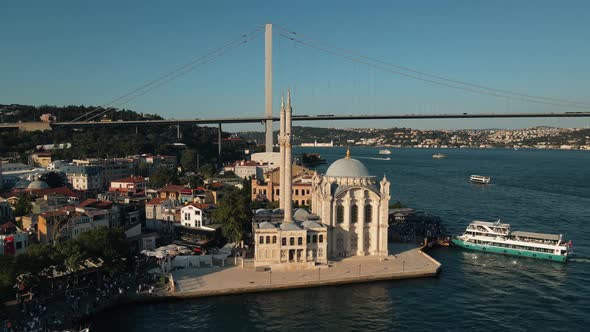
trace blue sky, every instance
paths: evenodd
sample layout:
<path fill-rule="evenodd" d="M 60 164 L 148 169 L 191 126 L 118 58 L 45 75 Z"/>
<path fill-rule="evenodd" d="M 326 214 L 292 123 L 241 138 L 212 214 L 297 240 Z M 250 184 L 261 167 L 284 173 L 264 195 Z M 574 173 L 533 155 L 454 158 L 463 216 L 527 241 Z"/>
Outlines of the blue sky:
<path fill-rule="evenodd" d="M 361 54 L 440 76 L 533 95 L 590 102 L 590 25 L 588 1 L 465 1 L 95 1 L 5 1 L 0 3 L 0 103 L 67 105 L 101 105 L 266 23 L 273 23 L 328 45 L 354 50 Z M 578 110 L 480 95 L 414 80 L 343 59 L 292 42 L 274 33 L 274 69 L 275 113 L 278 113 L 279 93 L 292 87 L 296 114 L 533 112 L 553 112 Z M 167 118 L 197 118 L 263 115 L 264 111 L 264 39 L 261 35 L 250 42 L 122 106 L 140 112 L 157 113 Z M 537 125 L 590 126 L 590 119 L 524 119 L 520 120 L 425 120 L 403 121 L 317 122 L 312 125 L 331 127 L 488 128 L 493 127 L 517 128 Z M 232 125 L 226 129 L 263 130 L 261 125 Z"/>

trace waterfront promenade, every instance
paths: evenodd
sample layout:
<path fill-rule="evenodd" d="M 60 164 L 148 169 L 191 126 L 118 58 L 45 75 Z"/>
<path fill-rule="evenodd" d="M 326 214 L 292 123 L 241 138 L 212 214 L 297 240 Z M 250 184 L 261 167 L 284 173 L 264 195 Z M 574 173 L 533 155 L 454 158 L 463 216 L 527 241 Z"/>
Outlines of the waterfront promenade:
<path fill-rule="evenodd" d="M 424 253 L 419 249 L 413 249 L 382 258 L 369 257 L 349 258 L 308 269 L 290 270 L 274 270 L 258 271 L 254 268 L 230 267 L 213 267 L 177 270 L 172 273 L 175 285 L 175 291 L 164 297 L 175 298 L 186 298 L 281 290 L 366 282 L 384 280 L 388 280 L 435 276 L 441 268 L 441 264 Z"/>

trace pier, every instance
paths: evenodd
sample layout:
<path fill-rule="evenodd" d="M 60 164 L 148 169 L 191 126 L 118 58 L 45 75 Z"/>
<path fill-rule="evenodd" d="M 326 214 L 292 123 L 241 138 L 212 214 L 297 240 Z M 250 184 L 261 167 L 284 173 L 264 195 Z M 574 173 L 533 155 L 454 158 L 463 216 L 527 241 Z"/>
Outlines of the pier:
<path fill-rule="evenodd" d="M 283 290 L 380 281 L 427 277 L 435 277 L 441 269 L 441 264 L 418 248 L 394 255 L 390 255 L 382 258 L 370 257 L 349 258 L 308 269 L 282 270 L 243 268 L 238 266 L 224 267 L 213 267 L 177 270 L 171 273 L 174 285 L 173 291 L 166 295 L 162 295 L 158 298 L 191 298 Z"/>

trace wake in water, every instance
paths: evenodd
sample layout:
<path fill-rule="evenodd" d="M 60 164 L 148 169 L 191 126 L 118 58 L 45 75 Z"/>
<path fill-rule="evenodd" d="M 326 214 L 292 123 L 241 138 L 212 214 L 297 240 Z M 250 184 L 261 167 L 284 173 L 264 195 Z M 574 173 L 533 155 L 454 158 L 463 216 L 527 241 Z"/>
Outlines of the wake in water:
<path fill-rule="evenodd" d="M 358 156 L 354 158 L 361 159 L 378 160 L 380 160 L 387 161 L 392 159 L 389 157 L 381 158 L 383 157 L 361 157 Z"/>
<path fill-rule="evenodd" d="M 590 259 L 584 258 L 570 258 L 569 261 L 576 262 L 590 263 Z"/>

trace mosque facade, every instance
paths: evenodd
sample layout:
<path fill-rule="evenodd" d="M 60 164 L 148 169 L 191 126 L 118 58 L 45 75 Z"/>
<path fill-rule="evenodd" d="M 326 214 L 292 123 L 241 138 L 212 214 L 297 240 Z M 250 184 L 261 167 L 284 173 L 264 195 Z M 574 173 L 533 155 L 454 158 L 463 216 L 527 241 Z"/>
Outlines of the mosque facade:
<path fill-rule="evenodd" d="M 292 111 L 290 93 L 288 93 L 286 106 L 281 102 L 279 143 L 280 147 L 280 210 L 274 212 L 283 214 L 280 222 L 271 217 L 262 222 L 253 222 L 253 229 L 255 248 L 255 266 L 304 267 L 327 263 L 329 259 L 335 259 L 354 256 L 387 256 L 387 239 L 389 196 L 390 184 L 385 177 L 378 184 L 375 176 L 371 176 L 363 163 L 353 158 L 348 151 L 345 157 L 334 162 L 323 176 L 316 173 L 313 178 L 311 198 L 311 213 L 304 209 L 292 210 L 292 185 L 288 179 L 292 179 L 291 130 L 291 119 Z M 274 213 L 267 211 L 258 211 L 255 213 Z"/>

